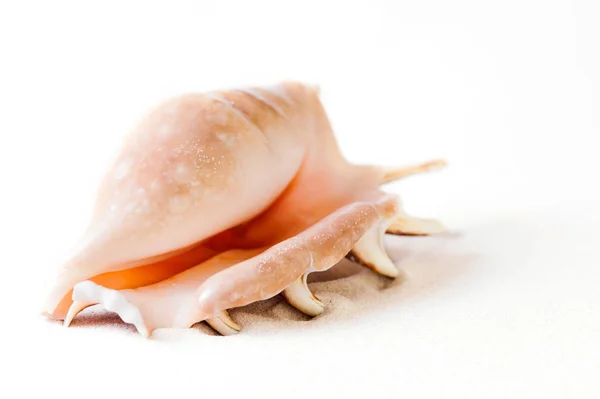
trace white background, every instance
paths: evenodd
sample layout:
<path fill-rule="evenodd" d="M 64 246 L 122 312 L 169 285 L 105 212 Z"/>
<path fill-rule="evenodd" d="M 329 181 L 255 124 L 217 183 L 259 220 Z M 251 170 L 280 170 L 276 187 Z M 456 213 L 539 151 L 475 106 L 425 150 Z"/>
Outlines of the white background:
<path fill-rule="evenodd" d="M 600 3 L 596 1 L 368 1 L 277 2 L 251 1 L 130 2 L 2 1 L 0 7 L 0 229 L 2 248 L 0 398 L 59 395 L 63 397 L 313 397 L 600 398 L 600 206 L 598 139 L 600 132 Z M 407 272 L 406 280 L 386 290 L 375 290 L 367 297 L 327 297 L 327 284 L 314 287 L 329 305 L 326 316 L 312 321 L 248 323 L 240 336 L 221 339 L 202 331 L 158 332 L 154 340 L 145 340 L 113 316 L 89 316 L 89 324 L 65 329 L 38 316 L 46 277 L 55 270 L 85 225 L 97 181 L 121 136 L 155 103 L 178 93 L 276 81 L 290 78 L 318 84 L 344 154 L 354 162 L 401 164 L 443 157 L 451 163 L 446 171 L 397 183 L 389 188 L 401 194 L 411 214 L 440 218 L 452 231 L 444 237 L 386 240 L 398 267 Z"/>

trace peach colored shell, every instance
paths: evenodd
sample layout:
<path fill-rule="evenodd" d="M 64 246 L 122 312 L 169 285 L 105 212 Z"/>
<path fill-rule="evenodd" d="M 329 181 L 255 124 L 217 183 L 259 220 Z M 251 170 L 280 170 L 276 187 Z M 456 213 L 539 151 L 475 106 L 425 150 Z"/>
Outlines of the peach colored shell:
<path fill-rule="evenodd" d="M 443 230 L 437 221 L 409 217 L 403 212 L 399 198 L 380 189 L 381 185 L 406 176 L 444 166 L 443 160 L 402 168 L 350 164 L 342 156 L 315 87 L 295 82 L 284 82 L 270 87 L 257 87 L 184 95 L 167 101 L 156 108 L 126 137 L 121 149 L 100 185 L 91 221 L 73 255 L 58 272 L 45 303 L 45 313 L 68 324 L 84 308 L 99 303 L 148 336 L 157 328 L 187 328 L 200 321 L 206 321 L 221 334 L 233 334 L 241 329 L 228 315 L 227 310 L 282 294 L 294 307 L 314 317 L 324 311 L 324 306 L 308 289 L 306 278 L 309 273 L 326 270 L 347 256 L 392 279 L 399 272 L 383 250 L 382 238 L 385 233 L 419 235 L 438 233 Z"/>

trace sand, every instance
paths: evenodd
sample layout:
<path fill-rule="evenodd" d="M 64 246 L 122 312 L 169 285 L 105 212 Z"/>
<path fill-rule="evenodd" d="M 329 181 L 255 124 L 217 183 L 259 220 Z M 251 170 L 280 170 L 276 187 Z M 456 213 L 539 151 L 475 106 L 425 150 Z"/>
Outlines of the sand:
<path fill-rule="evenodd" d="M 598 390 L 596 379 L 600 356 L 597 338 L 600 334 L 598 276 L 599 255 L 595 247 L 600 230 L 599 216 L 583 206 L 565 213 L 526 210 L 487 218 L 472 214 L 472 223 L 458 222 L 464 214 L 449 217 L 453 232 L 434 237 L 386 237 L 386 247 L 403 275 L 392 281 L 346 260 L 327 272 L 310 276 L 310 287 L 326 305 L 325 313 L 311 320 L 278 297 L 231 311 L 232 316 L 244 329 L 238 336 L 218 337 L 204 322 L 185 330 L 158 330 L 147 340 L 116 316 L 95 307 L 82 312 L 68 329 L 37 315 L 38 297 L 19 295 L 20 285 L 7 285 L 4 293 L 21 304 L 6 308 L 2 355 L 9 374 L 0 390 L 16 390 L 24 395 L 42 391 L 67 398 L 148 397 L 250 397 L 254 398 L 359 397 L 396 398 L 403 396 L 444 397 L 449 391 L 452 397 L 472 398 L 539 397 L 587 397 Z M 13 279 L 23 285 L 34 281 L 24 268 Z"/>

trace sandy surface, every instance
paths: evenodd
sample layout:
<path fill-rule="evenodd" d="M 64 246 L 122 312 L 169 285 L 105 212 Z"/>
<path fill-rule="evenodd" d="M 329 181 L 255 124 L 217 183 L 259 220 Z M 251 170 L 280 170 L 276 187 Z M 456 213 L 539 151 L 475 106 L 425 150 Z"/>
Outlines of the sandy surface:
<path fill-rule="evenodd" d="M 264 397 L 344 397 L 350 395 L 398 398 L 408 391 L 439 398 L 447 394 L 466 397 L 593 397 L 600 392 L 597 379 L 599 365 L 600 305 L 597 239 L 600 232 L 599 214 L 574 211 L 568 213 L 524 212 L 467 224 L 437 237 L 388 237 L 385 242 L 392 258 L 404 272 L 402 277 L 392 282 L 346 260 L 326 273 L 312 276 L 310 287 L 327 305 L 326 313 L 311 320 L 277 298 L 232 311 L 231 316 L 243 326 L 243 333 L 232 337 L 218 337 L 203 323 L 189 330 L 157 330 L 151 339 L 145 339 L 116 316 L 95 307 L 84 311 L 69 329 L 31 314 L 14 314 L 3 352 L 9 354 L 9 376 L 2 388 L 34 393 L 41 385 L 66 397 L 101 398 L 107 395 L 157 397 L 189 394 Z M 35 300 L 26 298 L 22 300 L 33 312 Z"/>

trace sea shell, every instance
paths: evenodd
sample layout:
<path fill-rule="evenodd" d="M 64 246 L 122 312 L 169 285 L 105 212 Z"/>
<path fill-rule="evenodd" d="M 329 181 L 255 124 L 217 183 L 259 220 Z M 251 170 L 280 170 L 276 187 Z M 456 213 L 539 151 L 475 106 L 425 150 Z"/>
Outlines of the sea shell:
<path fill-rule="evenodd" d="M 204 320 L 222 334 L 233 334 L 241 329 L 227 314 L 227 310 L 283 294 L 294 307 L 314 317 L 324 311 L 324 305 L 307 289 L 307 274 L 328 269 L 347 256 L 392 279 L 399 272 L 383 250 L 382 239 L 384 233 L 426 235 L 443 231 L 439 222 L 410 217 L 404 213 L 398 196 L 381 191 L 382 185 L 404 177 L 444 166 L 443 160 L 401 168 L 349 164 L 340 152 L 316 87 L 295 82 L 285 82 L 271 87 L 259 87 L 185 95 L 167 101 L 156 108 L 127 136 L 119 153 L 100 185 L 90 224 L 74 254 L 59 271 L 45 304 L 45 313 L 68 324 L 85 307 L 99 303 L 148 336 L 157 328 L 185 328 Z"/>

